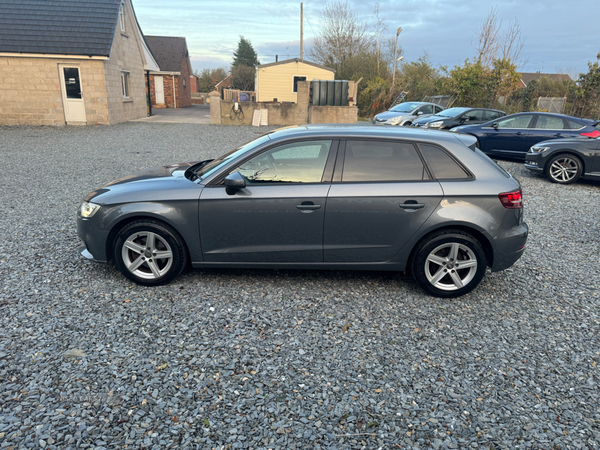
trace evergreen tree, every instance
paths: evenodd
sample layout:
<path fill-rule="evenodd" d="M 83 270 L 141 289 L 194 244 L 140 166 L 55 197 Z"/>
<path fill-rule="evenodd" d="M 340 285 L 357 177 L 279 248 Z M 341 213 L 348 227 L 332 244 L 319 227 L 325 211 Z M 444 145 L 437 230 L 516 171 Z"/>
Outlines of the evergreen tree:
<path fill-rule="evenodd" d="M 233 52 L 234 57 L 232 67 L 236 67 L 240 65 L 248 66 L 253 67 L 260 65 L 257 55 L 250 41 L 246 39 L 242 36 L 240 36 L 237 49 Z"/>

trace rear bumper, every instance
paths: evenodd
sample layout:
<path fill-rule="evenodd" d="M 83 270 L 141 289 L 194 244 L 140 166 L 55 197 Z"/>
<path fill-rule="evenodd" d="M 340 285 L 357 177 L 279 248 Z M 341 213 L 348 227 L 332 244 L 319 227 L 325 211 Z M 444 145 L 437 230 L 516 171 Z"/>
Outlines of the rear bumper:
<path fill-rule="evenodd" d="M 495 272 L 503 270 L 511 266 L 523 255 L 526 245 L 528 234 L 528 225 L 523 222 L 519 226 L 512 229 L 502 237 L 501 245 L 497 246 L 493 264 L 491 268 L 492 272 Z"/>

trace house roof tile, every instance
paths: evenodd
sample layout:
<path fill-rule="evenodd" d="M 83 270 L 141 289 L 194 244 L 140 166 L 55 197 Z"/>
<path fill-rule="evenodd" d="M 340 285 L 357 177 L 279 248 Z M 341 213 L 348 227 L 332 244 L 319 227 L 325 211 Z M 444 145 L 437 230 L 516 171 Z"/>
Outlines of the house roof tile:
<path fill-rule="evenodd" d="M 161 71 L 174 72 L 181 72 L 183 58 L 188 56 L 186 41 L 184 37 L 152 36 L 145 35 L 146 41 L 160 67 Z"/>
<path fill-rule="evenodd" d="M 0 52 L 102 56 L 109 56 L 111 46 L 118 18 L 121 0 L 1 0 L 0 5 Z"/>

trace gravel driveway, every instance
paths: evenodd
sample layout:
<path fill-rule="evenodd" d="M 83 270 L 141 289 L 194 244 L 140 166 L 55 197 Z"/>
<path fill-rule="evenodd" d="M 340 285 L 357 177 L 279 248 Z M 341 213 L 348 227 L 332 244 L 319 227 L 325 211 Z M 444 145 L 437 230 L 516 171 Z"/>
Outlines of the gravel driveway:
<path fill-rule="evenodd" d="M 200 449 L 247 448 L 261 449 L 524 448 L 600 448 L 599 365 L 600 295 L 600 183 L 585 182 L 563 187 L 526 172 L 519 163 L 500 163 L 522 181 L 531 235 L 524 257 L 508 270 L 487 276 L 477 290 L 455 301 L 426 297 L 409 276 L 370 272 L 239 270 L 190 270 L 168 287 L 146 288 L 132 284 L 113 269 L 78 257 L 75 212 L 85 194 L 102 184 L 143 167 L 213 157 L 257 136 L 258 128 L 170 124 L 128 123 L 109 127 L 0 127 L 0 231 L 0 448 L 178 448 Z"/>

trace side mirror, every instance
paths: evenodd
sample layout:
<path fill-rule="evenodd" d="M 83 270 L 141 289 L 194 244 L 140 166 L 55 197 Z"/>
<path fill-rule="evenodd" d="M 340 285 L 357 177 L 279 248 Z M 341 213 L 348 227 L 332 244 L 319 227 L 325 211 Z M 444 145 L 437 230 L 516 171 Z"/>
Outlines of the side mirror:
<path fill-rule="evenodd" d="M 499 128 L 498 127 L 498 123 L 497 122 L 493 122 L 491 126 L 495 129 Z"/>
<path fill-rule="evenodd" d="M 416 115 L 419 116 L 425 114 L 421 111 L 418 111 Z"/>
<path fill-rule="evenodd" d="M 225 184 L 227 195 L 234 195 L 237 191 L 246 187 L 246 182 L 243 176 L 238 172 L 234 172 L 226 177 L 224 181 L 224 186 Z"/>

